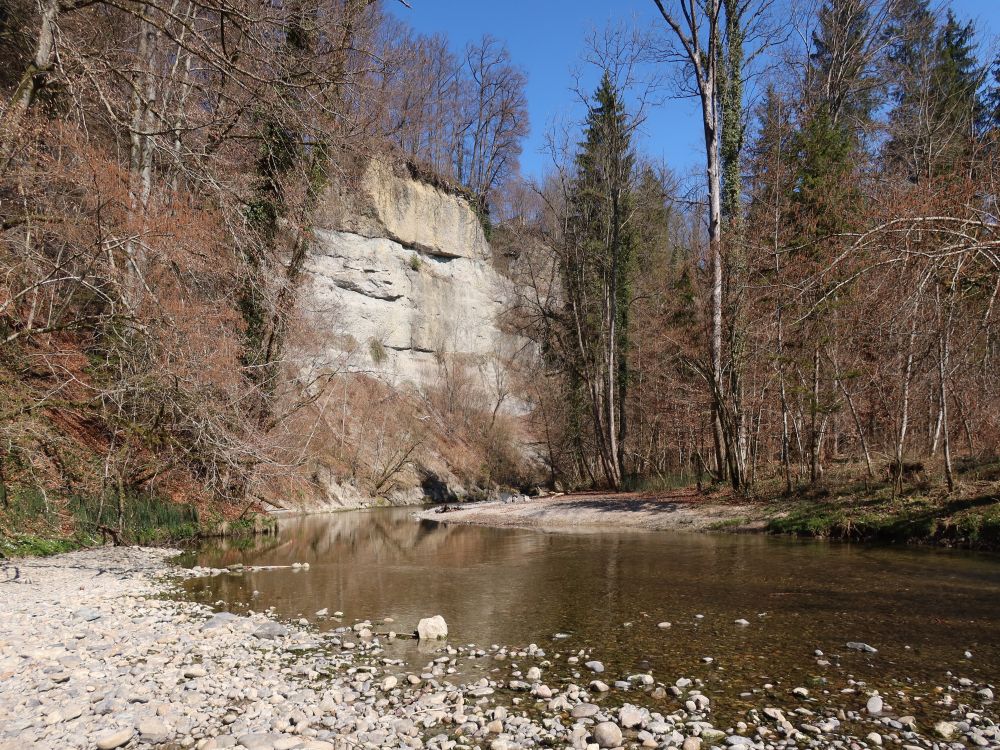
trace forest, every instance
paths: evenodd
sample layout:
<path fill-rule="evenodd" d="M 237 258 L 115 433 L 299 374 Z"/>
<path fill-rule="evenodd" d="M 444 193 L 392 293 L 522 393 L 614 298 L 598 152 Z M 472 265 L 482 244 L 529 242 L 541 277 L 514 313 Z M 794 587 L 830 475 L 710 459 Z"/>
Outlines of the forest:
<path fill-rule="evenodd" d="M 783 0 L 651 0 L 657 24 L 643 29 L 624 18 L 581 39 L 581 75 L 566 75 L 566 96 L 581 116 L 569 124 L 528 123 L 527 72 L 491 34 L 465 47 L 414 31 L 401 18 L 421 12 L 418 0 L 296 0 L 263 4 L 235 0 L 2 0 L 0 24 L 0 534 L 9 539 L 53 525 L 65 534 L 137 537 L 139 525 L 240 519 L 296 482 L 308 482 L 310 418 L 324 394 L 348 378 L 337 358 L 323 359 L 324 337 L 299 310 L 319 205 L 332 187 L 348 188 L 374 159 L 466 200 L 479 218 L 508 291 L 502 323 L 534 356 L 501 379 L 525 408 L 516 416 L 453 389 L 400 396 L 354 372 L 351 409 L 365 422 L 364 398 L 390 413 L 428 412 L 439 427 L 390 450 L 345 416 L 332 443 L 377 442 L 392 472 L 367 459 L 368 492 L 375 496 L 407 463 L 419 464 L 421 440 L 461 442 L 467 483 L 488 493 L 507 488 L 660 492 L 681 486 L 738 499 L 784 499 L 804 505 L 826 496 L 933 499 L 931 521 L 958 500 L 996 510 L 1000 475 L 1000 310 L 1000 59 L 973 22 L 930 0 L 819 0 L 791 14 Z M 684 175 L 649 154 L 648 112 L 679 96 L 701 117 L 703 169 Z M 519 163 L 529 128 L 547 128 L 545 174 L 523 175 Z M 1000 513 L 975 522 L 1000 533 Z"/>

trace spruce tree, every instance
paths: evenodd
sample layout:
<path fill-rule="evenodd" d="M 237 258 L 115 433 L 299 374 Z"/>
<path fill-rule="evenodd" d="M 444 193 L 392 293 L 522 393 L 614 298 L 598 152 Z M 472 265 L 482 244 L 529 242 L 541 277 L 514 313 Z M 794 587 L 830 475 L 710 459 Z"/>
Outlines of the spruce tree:
<path fill-rule="evenodd" d="M 977 93 L 983 73 L 975 54 L 975 30 L 972 23 L 961 23 L 949 9 L 944 24 L 938 25 L 927 0 L 907 0 L 897 9 L 892 26 L 888 32 L 894 39 L 888 58 L 889 74 L 895 81 L 892 91 L 893 106 L 888 117 L 889 138 L 884 149 L 885 165 L 892 171 L 900 171 L 912 182 L 964 173 L 963 166 L 969 159 L 982 109 Z"/>
<path fill-rule="evenodd" d="M 609 76 L 604 74 L 586 119 L 584 138 L 576 158 L 576 174 L 571 190 L 563 275 L 570 311 L 570 339 L 576 341 L 573 365 L 587 386 L 601 466 L 609 486 L 620 487 L 624 478 L 624 446 L 627 430 L 625 403 L 628 388 L 629 310 L 632 294 L 636 240 L 629 218 L 633 205 L 632 184 L 635 160 L 631 145 L 630 125 L 624 103 Z"/>

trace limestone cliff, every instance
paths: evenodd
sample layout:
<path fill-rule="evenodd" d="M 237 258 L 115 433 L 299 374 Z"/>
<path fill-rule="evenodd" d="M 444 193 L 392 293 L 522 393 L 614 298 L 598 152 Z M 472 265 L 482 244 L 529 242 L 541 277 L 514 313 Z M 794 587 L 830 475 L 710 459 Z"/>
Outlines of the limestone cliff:
<path fill-rule="evenodd" d="M 354 187 L 330 191 L 317 216 L 315 225 L 316 244 L 308 262 L 307 306 L 317 311 L 326 311 L 340 347 L 353 353 L 349 367 L 373 373 L 392 383 L 424 386 L 436 379 L 440 354 L 474 357 L 490 357 L 512 343 L 498 328 L 497 319 L 503 308 L 503 280 L 492 266 L 490 248 L 478 218 L 463 198 L 407 176 L 400 176 L 382 162 L 372 162 Z"/>
<path fill-rule="evenodd" d="M 420 501 L 427 493 L 443 499 L 519 482 L 526 463 L 522 427 L 528 408 L 512 384 L 519 360 L 533 356 L 523 340 L 504 332 L 499 321 L 505 308 L 508 281 L 496 271 L 481 222 L 464 197 L 377 161 L 369 164 L 355 180 L 341 180 L 327 191 L 313 219 L 315 241 L 308 257 L 299 307 L 320 350 L 306 358 L 322 362 L 320 367 L 340 373 L 294 430 L 303 439 L 308 489 L 275 493 L 298 508 L 357 507 L 383 498 L 394 503 Z M 318 381 L 308 373 L 303 382 Z"/>

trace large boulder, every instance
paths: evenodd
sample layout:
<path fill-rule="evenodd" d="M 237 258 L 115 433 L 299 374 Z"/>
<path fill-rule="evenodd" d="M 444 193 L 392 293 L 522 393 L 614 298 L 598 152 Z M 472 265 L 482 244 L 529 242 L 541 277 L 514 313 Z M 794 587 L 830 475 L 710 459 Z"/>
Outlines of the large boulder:
<path fill-rule="evenodd" d="M 417 628 L 418 636 L 420 640 L 434 640 L 447 638 L 448 634 L 448 628 L 445 620 L 440 614 L 433 617 L 424 618 L 419 621 Z"/>

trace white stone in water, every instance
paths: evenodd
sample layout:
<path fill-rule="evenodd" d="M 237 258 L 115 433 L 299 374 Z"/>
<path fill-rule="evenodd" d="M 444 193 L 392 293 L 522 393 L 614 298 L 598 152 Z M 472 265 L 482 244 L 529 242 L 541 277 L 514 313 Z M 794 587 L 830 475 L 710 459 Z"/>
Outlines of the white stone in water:
<path fill-rule="evenodd" d="M 866 707 L 867 712 L 872 715 L 877 715 L 881 713 L 883 709 L 883 699 L 878 695 L 872 695 L 867 702 Z"/>
<path fill-rule="evenodd" d="M 792 693 L 797 697 L 803 698 L 808 697 L 809 693 L 808 689 L 801 687 L 797 687 L 793 689 Z"/>
<path fill-rule="evenodd" d="M 861 642 L 847 642 L 846 647 L 853 650 L 861 651 L 867 653 L 877 653 L 877 649 L 865 643 Z"/>
<path fill-rule="evenodd" d="M 551 688 L 544 684 L 540 684 L 533 689 L 533 694 L 540 698 L 547 700 L 551 698 L 553 694 Z"/>
<path fill-rule="evenodd" d="M 326 617 L 328 614 L 328 608 L 323 608 L 315 612 L 315 616 L 318 617 Z"/>
<path fill-rule="evenodd" d="M 741 618 L 734 621 L 736 625 L 743 626 L 747 626 L 751 623 L 745 619 Z"/>
<path fill-rule="evenodd" d="M 429 618 L 424 618 L 419 621 L 417 628 L 418 636 L 420 640 L 431 640 L 447 638 L 448 634 L 448 630 L 446 622 L 441 615 L 437 615 Z"/>
<path fill-rule="evenodd" d="M 381 685 L 381 689 L 386 692 L 391 690 L 397 686 L 398 682 L 398 678 L 394 676 L 390 675 L 383 679 Z"/>
<path fill-rule="evenodd" d="M 657 627 L 661 629 L 667 629 L 671 627 L 672 625 L 671 623 L 667 621 L 663 621 L 663 622 L 658 623 Z"/>
<path fill-rule="evenodd" d="M 878 746 L 882 746 L 883 742 L 883 739 L 881 735 L 875 732 L 871 732 L 866 736 L 866 740 L 872 744 Z"/>
<path fill-rule="evenodd" d="M 572 708 L 571 714 L 571 718 L 589 718 L 597 714 L 601 710 L 597 705 L 589 703 L 581 703 Z"/>
<path fill-rule="evenodd" d="M 596 673 L 600 673 L 604 672 L 605 668 L 602 662 L 594 660 L 595 661 L 589 661 L 585 663 L 586 668 Z"/>
<path fill-rule="evenodd" d="M 526 674 L 526 679 L 530 681 L 536 681 L 540 680 L 541 676 L 541 670 L 536 666 L 532 666 L 534 667 L 529 668 Z"/>

